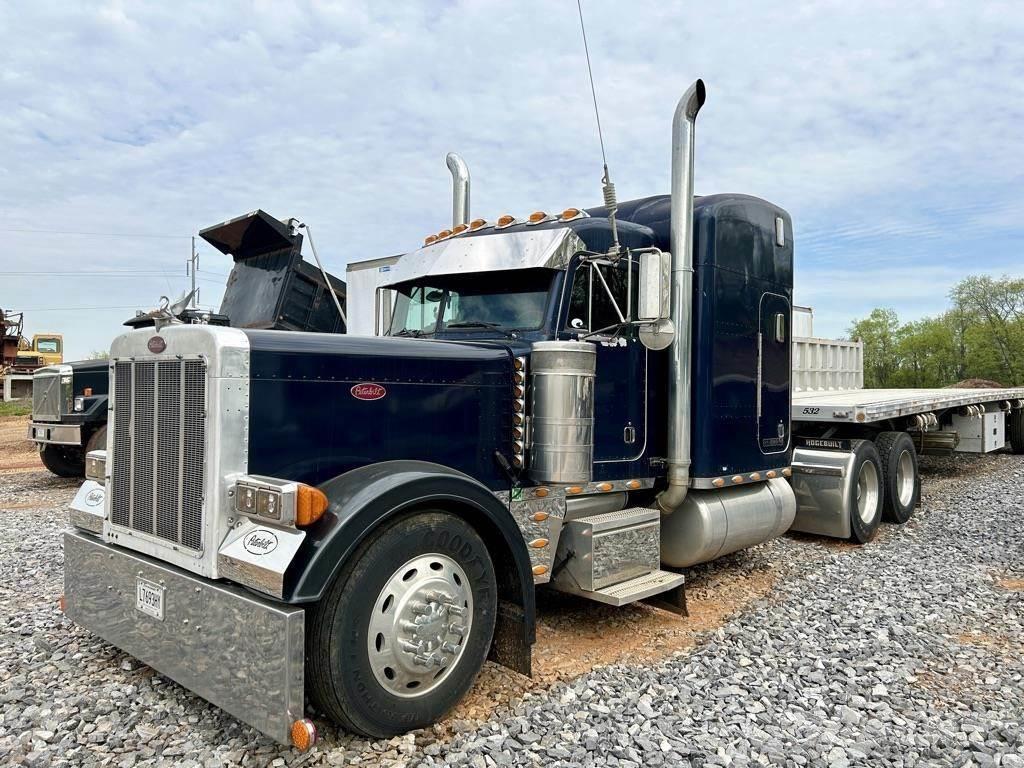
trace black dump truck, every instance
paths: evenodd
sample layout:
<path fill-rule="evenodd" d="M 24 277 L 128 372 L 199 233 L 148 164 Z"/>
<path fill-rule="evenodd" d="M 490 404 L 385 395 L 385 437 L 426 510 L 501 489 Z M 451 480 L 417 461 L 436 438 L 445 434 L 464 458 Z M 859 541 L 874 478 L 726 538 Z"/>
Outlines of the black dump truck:
<path fill-rule="evenodd" d="M 176 319 L 186 324 L 331 333 L 345 333 L 345 322 L 338 309 L 346 306 L 346 283 L 302 260 L 303 237 L 295 220 L 280 221 L 260 209 L 201 230 L 200 237 L 234 261 L 218 314 L 192 308 L 175 310 Z M 34 373 L 32 419 L 27 437 L 36 443 L 46 469 L 61 477 L 85 476 L 85 455 L 92 450 L 105 448 L 108 411 L 109 362 L 105 359 L 80 361 L 43 367 Z M 153 327 L 170 308 L 166 307 L 146 313 L 141 312 L 124 323 L 131 328 Z M 328 282 L 337 299 L 337 305 L 328 290 Z"/>

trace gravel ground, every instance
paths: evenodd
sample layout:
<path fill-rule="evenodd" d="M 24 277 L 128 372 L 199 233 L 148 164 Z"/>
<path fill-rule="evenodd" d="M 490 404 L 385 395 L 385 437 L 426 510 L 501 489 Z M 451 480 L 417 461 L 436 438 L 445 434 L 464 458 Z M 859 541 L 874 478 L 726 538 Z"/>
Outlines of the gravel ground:
<path fill-rule="evenodd" d="M 611 614 L 601 606 L 559 599 L 543 601 L 538 655 L 572 655 L 572 648 L 618 645 L 634 629 L 630 654 L 583 655 L 582 663 L 543 666 L 539 684 L 509 683 L 510 676 L 489 667 L 471 698 L 494 700 L 489 708 L 461 709 L 439 727 L 377 743 L 351 737 L 325 724 L 325 742 L 306 756 L 284 749 L 72 624 L 56 609 L 61 587 L 63 508 L 78 485 L 38 471 L 0 468 L 0 765 L 467 765 L 480 768 L 496 765 L 958 765 L 1024 767 L 1024 606 L 1024 517 L 1024 457 L 928 459 L 922 508 L 906 527 L 884 526 L 878 539 L 865 547 L 798 535 L 693 570 L 690 620 L 645 608 Z M 974 477 L 954 476 L 970 467 Z"/>

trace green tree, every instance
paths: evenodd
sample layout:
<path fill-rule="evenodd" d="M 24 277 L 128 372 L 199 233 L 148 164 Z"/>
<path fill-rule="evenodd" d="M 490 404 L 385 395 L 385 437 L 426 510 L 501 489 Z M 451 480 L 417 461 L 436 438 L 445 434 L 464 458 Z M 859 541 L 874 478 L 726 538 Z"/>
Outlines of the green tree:
<path fill-rule="evenodd" d="M 958 308 L 985 328 L 984 338 L 977 340 L 991 345 L 998 361 L 997 367 L 986 378 L 995 378 L 1004 382 L 1019 382 L 1024 372 L 1024 279 L 1016 279 L 1005 276 L 997 279 L 987 276 L 972 276 L 961 281 L 951 292 L 950 296 Z"/>
<path fill-rule="evenodd" d="M 884 388 L 894 386 L 901 363 L 899 352 L 901 329 L 896 312 L 889 308 L 875 308 L 866 319 L 855 320 L 848 330 L 850 338 L 863 340 L 865 349 L 864 372 L 865 386 L 871 388 Z"/>

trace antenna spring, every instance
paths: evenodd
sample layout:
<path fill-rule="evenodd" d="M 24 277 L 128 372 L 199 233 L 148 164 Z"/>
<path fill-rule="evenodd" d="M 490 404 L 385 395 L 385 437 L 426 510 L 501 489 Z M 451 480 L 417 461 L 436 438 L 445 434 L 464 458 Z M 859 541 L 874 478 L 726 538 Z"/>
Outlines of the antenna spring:
<path fill-rule="evenodd" d="M 610 181 L 606 176 L 603 180 L 603 191 L 604 203 L 606 207 L 612 210 L 617 210 L 617 202 L 616 191 L 614 182 Z"/>

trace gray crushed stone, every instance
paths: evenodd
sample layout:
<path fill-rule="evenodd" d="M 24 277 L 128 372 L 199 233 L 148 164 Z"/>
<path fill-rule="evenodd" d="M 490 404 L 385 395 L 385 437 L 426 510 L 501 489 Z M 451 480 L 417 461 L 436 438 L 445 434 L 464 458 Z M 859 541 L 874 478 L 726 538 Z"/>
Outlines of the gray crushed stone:
<path fill-rule="evenodd" d="M 306 756 L 281 747 L 67 621 L 56 607 L 61 588 L 63 509 L 76 486 L 39 473 L 0 475 L 0 765 L 50 766 L 223 765 L 451 765 L 484 768 L 509 765 L 710 766 L 993 766 L 1024 768 L 1024 591 L 1024 457 L 1002 456 L 983 459 L 984 476 L 942 478 L 971 464 L 968 458 L 929 460 L 921 510 L 907 526 L 885 526 L 876 542 L 861 548 L 794 535 L 764 546 L 781 570 L 773 593 L 708 636 L 704 642 L 657 665 L 604 667 L 543 693 L 530 694 L 511 711 L 500 711 L 484 723 L 455 722 L 453 738 L 436 742 L 427 731 L 378 742 L 354 738 L 324 723 L 325 743 Z"/>

